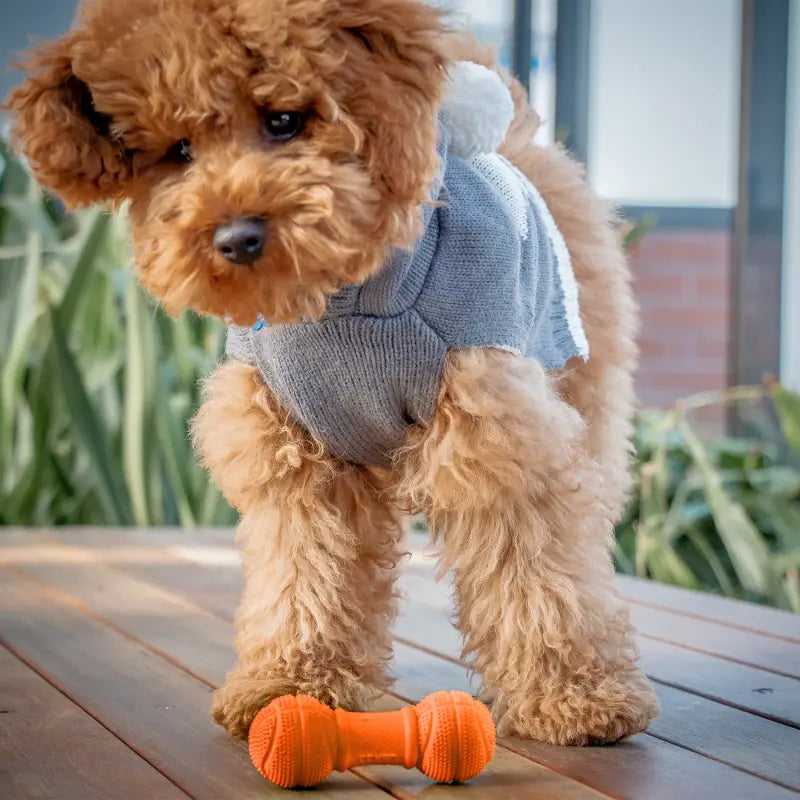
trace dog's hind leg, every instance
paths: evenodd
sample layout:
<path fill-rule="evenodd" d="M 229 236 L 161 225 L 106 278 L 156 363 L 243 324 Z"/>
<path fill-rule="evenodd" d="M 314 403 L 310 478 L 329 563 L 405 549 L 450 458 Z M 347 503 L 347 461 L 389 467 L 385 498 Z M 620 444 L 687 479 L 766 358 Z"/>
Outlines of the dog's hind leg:
<path fill-rule="evenodd" d="M 252 368 L 233 362 L 220 366 L 206 386 L 206 402 L 195 420 L 193 430 L 197 449 L 228 500 L 243 513 L 236 538 L 244 561 L 245 589 L 236 617 L 236 648 L 239 661 L 213 699 L 214 718 L 233 735 L 245 737 L 256 713 L 274 697 L 289 693 L 308 693 L 330 704 L 356 710 L 386 686 L 385 666 L 392 652 L 388 628 L 394 613 L 393 582 L 401 531 L 397 518 L 368 472 L 331 459 L 311 436 L 289 420 Z"/>
<path fill-rule="evenodd" d="M 601 468 L 584 453 L 585 426 L 580 414 L 554 393 L 549 376 L 533 361 L 496 350 L 471 350 L 450 354 L 436 416 L 430 427 L 413 430 L 407 449 L 399 492 L 427 511 L 434 535 L 441 540 L 443 566 L 453 570 L 459 619 L 467 662 L 480 674 L 501 735 L 519 735 L 553 743 L 576 744 L 616 740 L 643 730 L 657 711 L 657 700 L 643 673 L 634 665 L 637 653 L 627 609 L 616 593 L 611 557 L 612 528 L 604 499 Z"/>
<path fill-rule="evenodd" d="M 591 458 L 601 465 L 603 476 L 603 496 L 614 524 L 621 518 L 629 496 L 633 410 L 636 404 L 633 376 L 637 359 L 635 340 L 637 317 L 629 267 L 622 246 L 622 235 L 615 225 L 615 215 L 605 202 L 594 196 L 586 182 L 583 168 L 559 147 L 540 147 L 531 145 L 531 113 L 520 87 L 514 84 L 518 112 L 502 151 L 531 181 L 543 197 L 566 243 L 580 292 L 581 319 L 591 348 L 590 359 L 585 363 L 577 361 L 560 377 L 559 391 L 571 405 L 579 410 L 587 425 L 584 445 Z"/>

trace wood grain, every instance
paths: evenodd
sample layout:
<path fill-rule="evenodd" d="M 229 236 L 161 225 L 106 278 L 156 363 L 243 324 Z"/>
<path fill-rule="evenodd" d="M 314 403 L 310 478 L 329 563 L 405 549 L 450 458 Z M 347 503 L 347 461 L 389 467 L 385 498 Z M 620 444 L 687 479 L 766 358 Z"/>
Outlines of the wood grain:
<path fill-rule="evenodd" d="M 589 786 L 617 797 L 672 800 L 676 798 L 717 797 L 729 800 L 766 800 L 770 798 L 797 798 L 797 793 L 649 735 L 638 735 L 625 742 L 609 747 L 578 748 L 555 747 L 521 739 L 503 739 L 503 745 L 557 772 L 568 775 Z M 467 680 L 465 672 L 461 666 L 401 644 L 396 644 L 395 651 L 397 681 L 396 690 L 405 699 L 415 702 L 427 693 L 444 688 L 474 690 L 475 686 Z M 708 794 L 708 787 L 713 787 L 713 794 Z"/>
<path fill-rule="evenodd" d="M 618 576 L 621 593 L 630 602 L 654 606 L 686 616 L 713 622 L 721 625 L 764 635 L 770 635 L 800 644 L 800 615 L 776 609 L 721 597 L 716 595 L 669 586 L 652 581 L 639 580 L 628 576 Z"/>
<path fill-rule="evenodd" d="M 250 798 L 276 797 L 282 792 L 264 780 L 252 767 L 244 744 L 235 742 L 213 726 L 208 714 L 210 688 L 77 607 L 67 596 L 7 567 L 0 569 L 0 636 L 8 646 L 34 664 L 39 672 L 194 798 L 216 800 L 223 797 Z M 352 774 L 336 776 L 326 788 L 330 798 L 379 798 L 383 794 Z"/>
<path fill-rule="evenodd" d="M 618 574 L 617 579 L 622 594 L 630 603 L 658 607 L 663 610 L 716 623 L 723 626 L 800 643 L 800 615 L 768 607 L 731 599 L 704 592 L 690 590 Z M 434 579 L 437 549 L 430 542 L 428 534 L 408 529 L 407 538 L 412 560 L 408 571 L 430 579 Z M 218 543 L 226 541 L 217 531 L 201 535 Z"/>
<path fill-rule="evenodd" d="M 709 596 L 709 612 L 728 617 L 721 623 L 697 613 L 684 613 L 689 606 L 705 610 L 705 595 L 628 579 L 621 581 L 621 587 L 627 592 L 633 621 L 642 636 L 679 645 L 793 678 L 800 678 L 800 658 L 798 654 L 798 640 L 792 639 L 792 633 L 800 628 L 800 616 Z M 433 563 L 425 555 L 431 551 L 416 549 L 412 554 L 412 564 L 405 574 L 406 587 L 413 586 L 415 594 L 426 597 L 428 602 L 440 607 L 450 599 L 450 581 L 436 582 Z M 767 633 L 743 625 L 731 625 L 730 621 L 737 615 L 752 626 L 771 619 Z M 642 597 L 659 598 L 663 603 L 637 602 Z M 668 598 L 674 598 L 677 608 L 666 605 Z M 786 635 L 776 636 L 777 630 L 784 630 Z"/>
<path fill-rule="evenodd" d="M 795 727 L 800 727 L 800 681 L 757 668 L 671 643 L 640 636 L 641 665 L 652 679 Z M 438 642 L 439 651 L 456 655 L 459 651 L 458 634 L 443 618 L 439 610 L 449 597 L 449 587 L 434 582 L 416 573 L 406 573 L 399 582 L 409 601 L 398 623 L 398 634 L 402 636 L 418 634 L 417 642 L 427 646 L 426 642 Z M 800 648 L 795 647 L 795 658 L 800 659 Z M 419 635 L 429 634 L 426 641 L 419 641 Z M 436 633 L 429 633 L 433 626 Z"/>
<path fill-rule="evenodd" d="M 665 709 L 650 730 L 656 737 L 789 786 L 798 786 L 795 753 L 800 746 L 800 732 L 666 686 L 658 686 Z M 135 633 L 195 670 L 202 672 L 204 655 L 196 647 L 199 636 L 174 637 L 171 624 L 153 627 L 151 620 L 154 615 L 169 620 L 187 613 L 186 601 L 168 592 L 92 564 L 95 552 L 54 545 L 37 549 L 38 557 L 27 569 L 35 569 L 37 576 L 78 594 L 86 603 L 112 617 L 119 624 L 136 623 Z M 425 647 L 441 650 L 446 657 L 455 658 L 458 648 L 457 634 L 440 609 L 444 599 L 444 588 L 426 581 L 418 585 L 413 582 L 408 591 L 431 605 L 411 603 L 400 621 L 401 632 Z M 171 589 L 201 600 L 212 582 L 215 598 L 228 597 L 224 610 L 229 618 L 238 592 L 239 578 L 235 570 L 223 567 L 211 570 L 180 558 L 170 563 L 169 583 Z M 230 625 L 195 609 L 186 626 L 188 631 L 205 632 L 204 640 L 210 654 L 223 652 L 229 647 Z M 423 659 L 422 666 L 409 660 L 401 677 L 406 687 L 416 684 L 421 692 L 428 686 L 427 664 Z M 131 621 L 119 616 L 117 606 L 137 608 L 138 613 Z M 135 559 L 138 571 L 152 568 L 151 559 Z M 217 682 L 221 679 L 223 670 L 206 671 Z M 205 584 L 197 581 L 197 571 L 205 573 Z M 724 731 L 721 736 L 713 735 L 714 730 Z M 752 747 L 757 742 L 763 742 L 763 747 Z M 111 599 L 106 596 L 112 588 Z"/>
<path fill-rule="evenodd" d="M 127 572 L 144 580 L 168 589 L 174 588 L 197 605 L 215 614 L 231 619 L 241 590 L 241 572 L 230 542 L 217 544 L 207 535 L 201 535 L 198 548 L 191 548 L 192 533 L 181 532 L 175 539 L 178 543 L 163 549 L 153 545 L 159 542 L 171 543 L 174 539 L 165 531 L 132 531 L 110 540 L 107 532 L 95 530 L 58 532 L 59 540 L 91 545 L 90 557 L 100 561 L 112 560 Z M 800 726 L 800 682 L 792 679 L 653 639 L 641 638 L 642 666 L 654 680 L 691 691 L 705 697 L 791 725 Z M 457 634 L 443 620 L 442 608 L 449 604 L 450 590 L 448 584 L 432 582 L 429 568 L 426 575 L 407 571 L 401 577 L 400 587 L 415 601 L 405 610 L 398 624 L 425 632 L 426 628 L 414 614 L 413 604 L 426 605 L 436 612 L 438 621 L 437 634 L 446 643 L 450 637 L 449 652 L 457 653 Z M 63 551 L 51 554 L 43 536 L 42 541 L 16 557 L 59 565 L 67 557 Z M 0 537 L 0 555 L 15 549 L 8 547 L 3 551 Z M 146 543 L 147 549 L 134 546 L 137 541 Z"/>
<path fill-rule="evenodd" d="M 789 787 L 800 788 L 796 754 L 800 749 L 800 732 L 757 715 L 800 725 L 800 681 L 732 660 L 741 644 L 775 638 L 780 648 L 751 657 L 774 666 L 776 659 L 798 657 L 791 637 L 763 636 L 742 625 L 679 612 L 648 602 L 661 624 L 663 614 L 701 624 L 691 635 L 702 636 L 706 625 L 723 632 L 710 645 L 733 647 L 724 658 L 665 641 L 643 637 L 643 666 L 662 684 L 657 686 L 664 708 L 649 734 L 612 748 L 574 749 L 507 740 L 482 780 L 487 782 L 480 796 L 529 797 L 528 786 L 538 787 L 537 797 L 582 797 L 592 789 L 610 796 L 651 797 L 697 796 L 698 786 L 714 786 L 725 797 L 785 797 Z M 230 622 L 242 581 L 229 532 L 126 531 L 122 533 L 89 529 L 41 533 L 32 540 L 29 532 L 0 536 L 0 559 L 8 559 L 38 579 L 74 595 L 117 629 L 207 683 L 218 684 L 232 659 Z M 401 583 L 412 597 L 398 623 L 398 634 L 415 645 L 397 645 L 398 691 L 412 702 L 438 688 L 457 688 L 466 682 L 466 672 L 455 662 L 459 638 L 442 611 L 449 598 L 449 587 L 431 581 L 432 564 L 417 552 Z M 366 779 L 399 798 L 456 790 L 432 786 L 421 776 L 391 767 L 357 771 Z M 562 778 L 554 772 L 571 776 L 566 794 Z"/>
<path fill-rule="evenodd" d="M 800 731 L 751 715 L 747 715 L 726 705 L 705 699 L 662 684 L 654 684 L 662 707 L 661 714 L 651 723 L 650 733 L 670 742 L 692 750 L 800 792 Z"/>
<path fill-rule="evenodd" d="M 650 606 L 631 604 L 631 619 L 643 636 L 675 644 L 789 677 L 800 678 L 800 659 L 798 655 L 798 645 L 789 641 L 734 628 L 721 626 L 715 623 Z"/>
<path fill-rule="evenodd" d="M 93 552 L 52 541 L 43 541 L 37 553 L 28 560 L 14 559 L 15 567 L 43 582 L 68 594 L 89 607 L 108 624 L 162 655 L 189 673 L 210 684 L 219 685 L 233 660 L 233 627 L 230 622 L 210 614 L 178 595 L 96 562 Z M 596 799 L 603 796 L 507 750 L 498 750 L 494 760 L 482 777 L 471 783 L 467 796 L 504 797 L 512 790 L 515 797 Z M 357 773 L 370 776 L 371 781 L 394 794 L 414 797 L 433 788 L 431 782 L 418 773 L 392 768 L 372 767 Z M 185 567 L 172 575 L 172 585 L 179 589 L 184 574 L 188 574 Z M 436 793 L 446 797 L 455 790 L 437 786 Z M 397 707 L 397 701 L 387 700 L 389 707 Z M 7 556 L 6 550 L 0 549 L 0 558 Z"/>
<path fill-rule="evenodd" d="M 800 730 L 740 710 L 660 683 L 654 683 L 662 705 L 662 713 L 650 724 L 649 733 L 665 740 L 760 776 L 800 790 L 800 768 L 797 755 L 800 751 Z M 460 643 L 457 631 L 443 616 L 420 604 L 408 603 L 394 630 L 405 640 L 457 661 Z M 419 674 L 421 691 L 426 685 L 427 677 L 423 669 Z M 662 653 L 658 663 L 663 664 L 670 656 Z M 686 657 L 698 657 L 688 653 L 682 656 L 682 664 Z"/>
<path fill-rule="evenodd" d="M 81 798 L 85 800 L 128 800 L 132 797 L 146 797 L 155 800 L 185 800 L 188 796 L 159 772 L 4 647 L 0 646 L 0 796 L 6 800 L 21 800 L 25 798 Z"/>

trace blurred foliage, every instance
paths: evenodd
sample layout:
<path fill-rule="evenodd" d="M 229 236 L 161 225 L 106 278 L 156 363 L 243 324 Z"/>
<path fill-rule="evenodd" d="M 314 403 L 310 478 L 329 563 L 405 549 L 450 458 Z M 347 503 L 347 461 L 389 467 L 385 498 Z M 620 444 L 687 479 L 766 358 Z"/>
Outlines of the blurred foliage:
<path fill-rule="evenodd" d="M 657 218 L 651 215 L 646 215 L 637 221 L 633 222 L 626 220 L 621 223 L 619 233 L 621 234 L 623 245 L 626 250 L 630 250 L 637 244 L 653 229 L 657 226 Z"/>
<path fill-rule="evenodd" d="M 188 421 L 199 403 L 199 383 L 220 359 L 225 330 L 220 323 L 190 315 L 172 321 L 140 289 L 130 268 L 125 220 L 94 210 L 67 215 L 38 189 L 24 168 L 0 143 L 0 524 L 54 525 L 67 524 L 212 526 L 232 524 L 237 518 L 198 466 L 188 441 Z M 800 611 L 800 473 L 773 442 L 782 438 L 800 454 L 800 398 L 777 385 L 694 397 L 668 411 L 643 413 L 638 422 L 635 496 L 618 530 L 617 567 L 623 571 L 686 587 L 701 588 Z M 783 433 L 703 442 L 691 417 L 697 408 L 769 397 Z M 646 230 L 646 225 L 622 231 L 633 242 Z"/>
<path fill-rule="evenodd" d="M 229 524 L 236 518 L 196 462 L 187 438 L 187 422 L 199 403 L 199 380 L 211 371 L 223 348 L 224 330 L 220 323 L 190 315 L 174 321 L 162 313 L 138 286 L 129 264 L 129 251 L 124 220 L 99 211 L 84 211 L 67 215 L 39 190 L 27 172 L 0 142 L 0 524 L 212 525 Z"/>
<path fill-rule="evenodd" d="M 800 471 L 791 464 L 800 454 L 800 398 L 777 383 L 766 387 L 745 387 L 686 399 L 668 411 L 642 413 L 636 435 L 635 493 L 625 518 L 617 529 L 616 563 L 621 571 L 690 588 L 711 590 L 728 596 L 762 602 L 800 612 Z M 782 434 L 747 438 L 717 438 L 705 444 L 692 417 L 699 409 L 734 404 L 758 404 L 754 418 L 768 425 L 776 418 Z M 793 451 L 780 448 L 781 438 Z"/>

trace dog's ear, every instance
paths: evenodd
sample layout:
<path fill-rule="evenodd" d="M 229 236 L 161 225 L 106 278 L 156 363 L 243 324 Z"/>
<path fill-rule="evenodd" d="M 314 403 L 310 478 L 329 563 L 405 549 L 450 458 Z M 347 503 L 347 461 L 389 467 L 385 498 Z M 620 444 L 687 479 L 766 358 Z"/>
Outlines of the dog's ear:
<path fill-rule="evenodd" d="M 13 118 L 12 139 L 25 153 L 38 180 L 71 207 L 119 198 L 131 172 L 131 159 L 121 142 L 112 135 L 111 118 L 98 112 L 95 108 L 89 87 L 73 72 L 69 36 L 40 49 L 24 67 L 30 72 L 25 82 L 10 95 L 6 108 Z"/>
<path fill-rule="evenodd" d="M 437 168 L 438 111 L 447 77 L 443 40 L 444 29 L 441 12 L 417 0 L 340 0 L 337 4 L 337 18 L 342 34 L 350 39 L 345 71 L 354 73 L 346 108 L 365 135 L 365 158 L 376 183 L 384 186 L 393 199 L 401 203 L 418 204 L 424 201 L 432 178 Z"/>

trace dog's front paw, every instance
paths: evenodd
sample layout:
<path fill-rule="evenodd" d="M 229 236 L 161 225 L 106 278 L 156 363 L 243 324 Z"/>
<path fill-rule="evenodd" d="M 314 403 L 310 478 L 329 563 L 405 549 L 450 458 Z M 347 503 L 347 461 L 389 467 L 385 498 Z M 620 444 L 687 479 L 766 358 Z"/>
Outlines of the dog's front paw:
<path fill-rule="evenodd" d="M 214 692 L 212 704 L 212 714 L 215 721 L 234 737 L 246 739 L 251 725 L 256 715 L 275 698 L 289 694 L 304 694 L 313 696 L 326 705 L 354 710 L 362 710 L 371 698 L 379 692 L 379 688 L 371 689 L 347 675 L 337 674 L 332 669 L 324 674 L 324 680 L 312 679 L 293 680 L 279 675 L 270 675 L 266 677 L 232 673 L 221 688 Z"/>
<path fill-rule="evenodd" d="M 650 720 L 658 714 L 659 708 L 657 697 L 643 673 L 634 668 L 623 681 L 611 677 L 592 689 L 580 684 L 566 686 L 552 696 L 543 696 L 535 692 L 521 696 L 500 694 L 493 708 L 499 736 L 519 736 L 557 745 L 575 745 L 580 746 L 613 743 L 646 730 Z"/>
<path fill-rule="evenodd" d="M 278 679 L 260 679 L 244 677 L 229 677 L 224 685 L 214 692 L 212 702 L 212 714 L 215 721 L 234 737 L 246 739 L 252 722 L 259 711 L 279 696 L 296 693 L 296 689 L 289 681 Z"/>

